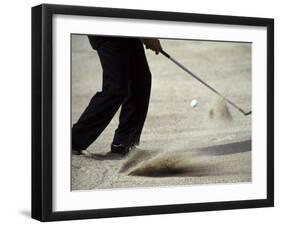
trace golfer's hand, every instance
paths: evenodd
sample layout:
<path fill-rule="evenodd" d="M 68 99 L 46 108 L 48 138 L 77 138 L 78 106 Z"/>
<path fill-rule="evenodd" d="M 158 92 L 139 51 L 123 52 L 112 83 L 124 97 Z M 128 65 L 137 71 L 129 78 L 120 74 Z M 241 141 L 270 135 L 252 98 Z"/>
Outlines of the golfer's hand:
<path fill-rule="evenodd" d="M 163 50 L 162 49 L 159 39 L 153 38 L 146 38 L 148 39 L 143 39 L 143 42 L 146 48 L 146 49 L 150 49 L 156 53 L 157 54 L 161 51 L 159 50 Z"/>

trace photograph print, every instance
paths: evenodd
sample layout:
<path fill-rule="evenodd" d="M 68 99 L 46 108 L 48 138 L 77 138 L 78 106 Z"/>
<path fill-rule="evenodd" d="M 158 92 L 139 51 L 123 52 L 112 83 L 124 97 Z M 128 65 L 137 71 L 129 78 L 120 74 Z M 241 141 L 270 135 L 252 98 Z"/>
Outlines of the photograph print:
<path fill-rule="evenodd" d="M 251 113 L 252 105 L 252 43 L 210 40 L 180 39 L 172 39 L 153 37 L 104 36 L 92 34 L 72 34 L 71 35 L 71 123 L 71 191 L 83 190 L 188 186 L 209 184 L 252 183 L 252 158 L 251 149 L 252 123 Z"/>

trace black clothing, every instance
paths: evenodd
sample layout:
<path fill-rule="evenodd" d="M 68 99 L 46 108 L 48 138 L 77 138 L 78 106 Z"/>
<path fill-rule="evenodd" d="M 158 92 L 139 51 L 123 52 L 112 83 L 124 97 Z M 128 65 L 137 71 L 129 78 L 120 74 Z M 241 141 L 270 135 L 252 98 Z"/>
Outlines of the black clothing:
<path fill-rule="evenodd" d="M 99 56 L 103 71 L 103 79 L 102 92 L 97 92 L 92 98 L 89 104 L 78 120 L 73 126 L 72 131 L 72 148 L 75 150 L 85 150 L 90 144 L 96 140 L 109 123 L 121 105 L 122 106 L 119 118 L 119 125 L 115 132 L 113 143 L 126 145 L 138 143 L 146 117 L 149 103 L 151 84 L 151 75 L 145 55 L 142 43 L 139 39 L 135 38 L 105 37 L 95 36 L 88 36 L 91 46 L 96 49 Z"/>
<path fill-rule="evenodd" d="M 98 47 L 103 43 L 107 41 L 112 41 L 116 40 L 116 37 L 106 36 L 102 36 L 88 35 L 88 37 L 90 44 L 93 49 L 97 50 Z"/>

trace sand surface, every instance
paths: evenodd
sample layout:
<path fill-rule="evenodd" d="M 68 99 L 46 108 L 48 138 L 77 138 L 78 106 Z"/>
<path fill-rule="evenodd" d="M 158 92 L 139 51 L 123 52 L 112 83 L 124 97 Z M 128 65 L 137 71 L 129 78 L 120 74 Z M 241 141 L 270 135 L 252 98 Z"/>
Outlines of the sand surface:
<path fill-rule="evenodd" d="M 217 95 L 196 81 L 181 69 L 161 55 L 156 55 L 148 49 L 146 53 L 152 74 L 152 89 L 149 109 L 141 140 L 140 146 L 128 156 L 124 158 L 108 153 L 114 132 L 118 124 L 118 113 L 99 138 L 88 148 L 89 156 L 72 156 L 72 190 L 78 190 L 137 187 L 227 183 L 251 182 L 251 116 L 244 117 L 239 111 L 228 105 L 226 114 L 221 107 Z M 234 43 L 162 40 L 162 45 L 165 50 L 201 78 L 246 111 L 251 110 L 251 45 L 244 43 Z M 72 37 L 72 123 L 76 121 L 94 94 L 101 89 L 101 67 L 96 52 L 92 50 L 86 37 L 77 35 Z M 193 109 L 189 104 L 194 99 L 198 100 L 198 106 Z"/>

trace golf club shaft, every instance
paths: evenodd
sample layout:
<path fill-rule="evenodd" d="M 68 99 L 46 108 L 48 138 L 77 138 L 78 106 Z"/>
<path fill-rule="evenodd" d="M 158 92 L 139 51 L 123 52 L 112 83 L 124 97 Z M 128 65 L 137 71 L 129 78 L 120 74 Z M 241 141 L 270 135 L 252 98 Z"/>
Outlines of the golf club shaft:
<path fill-rule="evenodd" d="M 231 101 L 225 97 L 219 92 L 202 80 L 198 77 L 192 72 L 187 68 L 176 60 L 163 50 L 160 50 L 161 55 L 162 54 L 173 62 L 181 68 L 198 81 L 204 85 L 215 93 L 221 97 L 227 102 L 242 113 L 242 114 L 247 115 L 251 114 L 251 111 L 247 112 L 246 112 Z"/>

